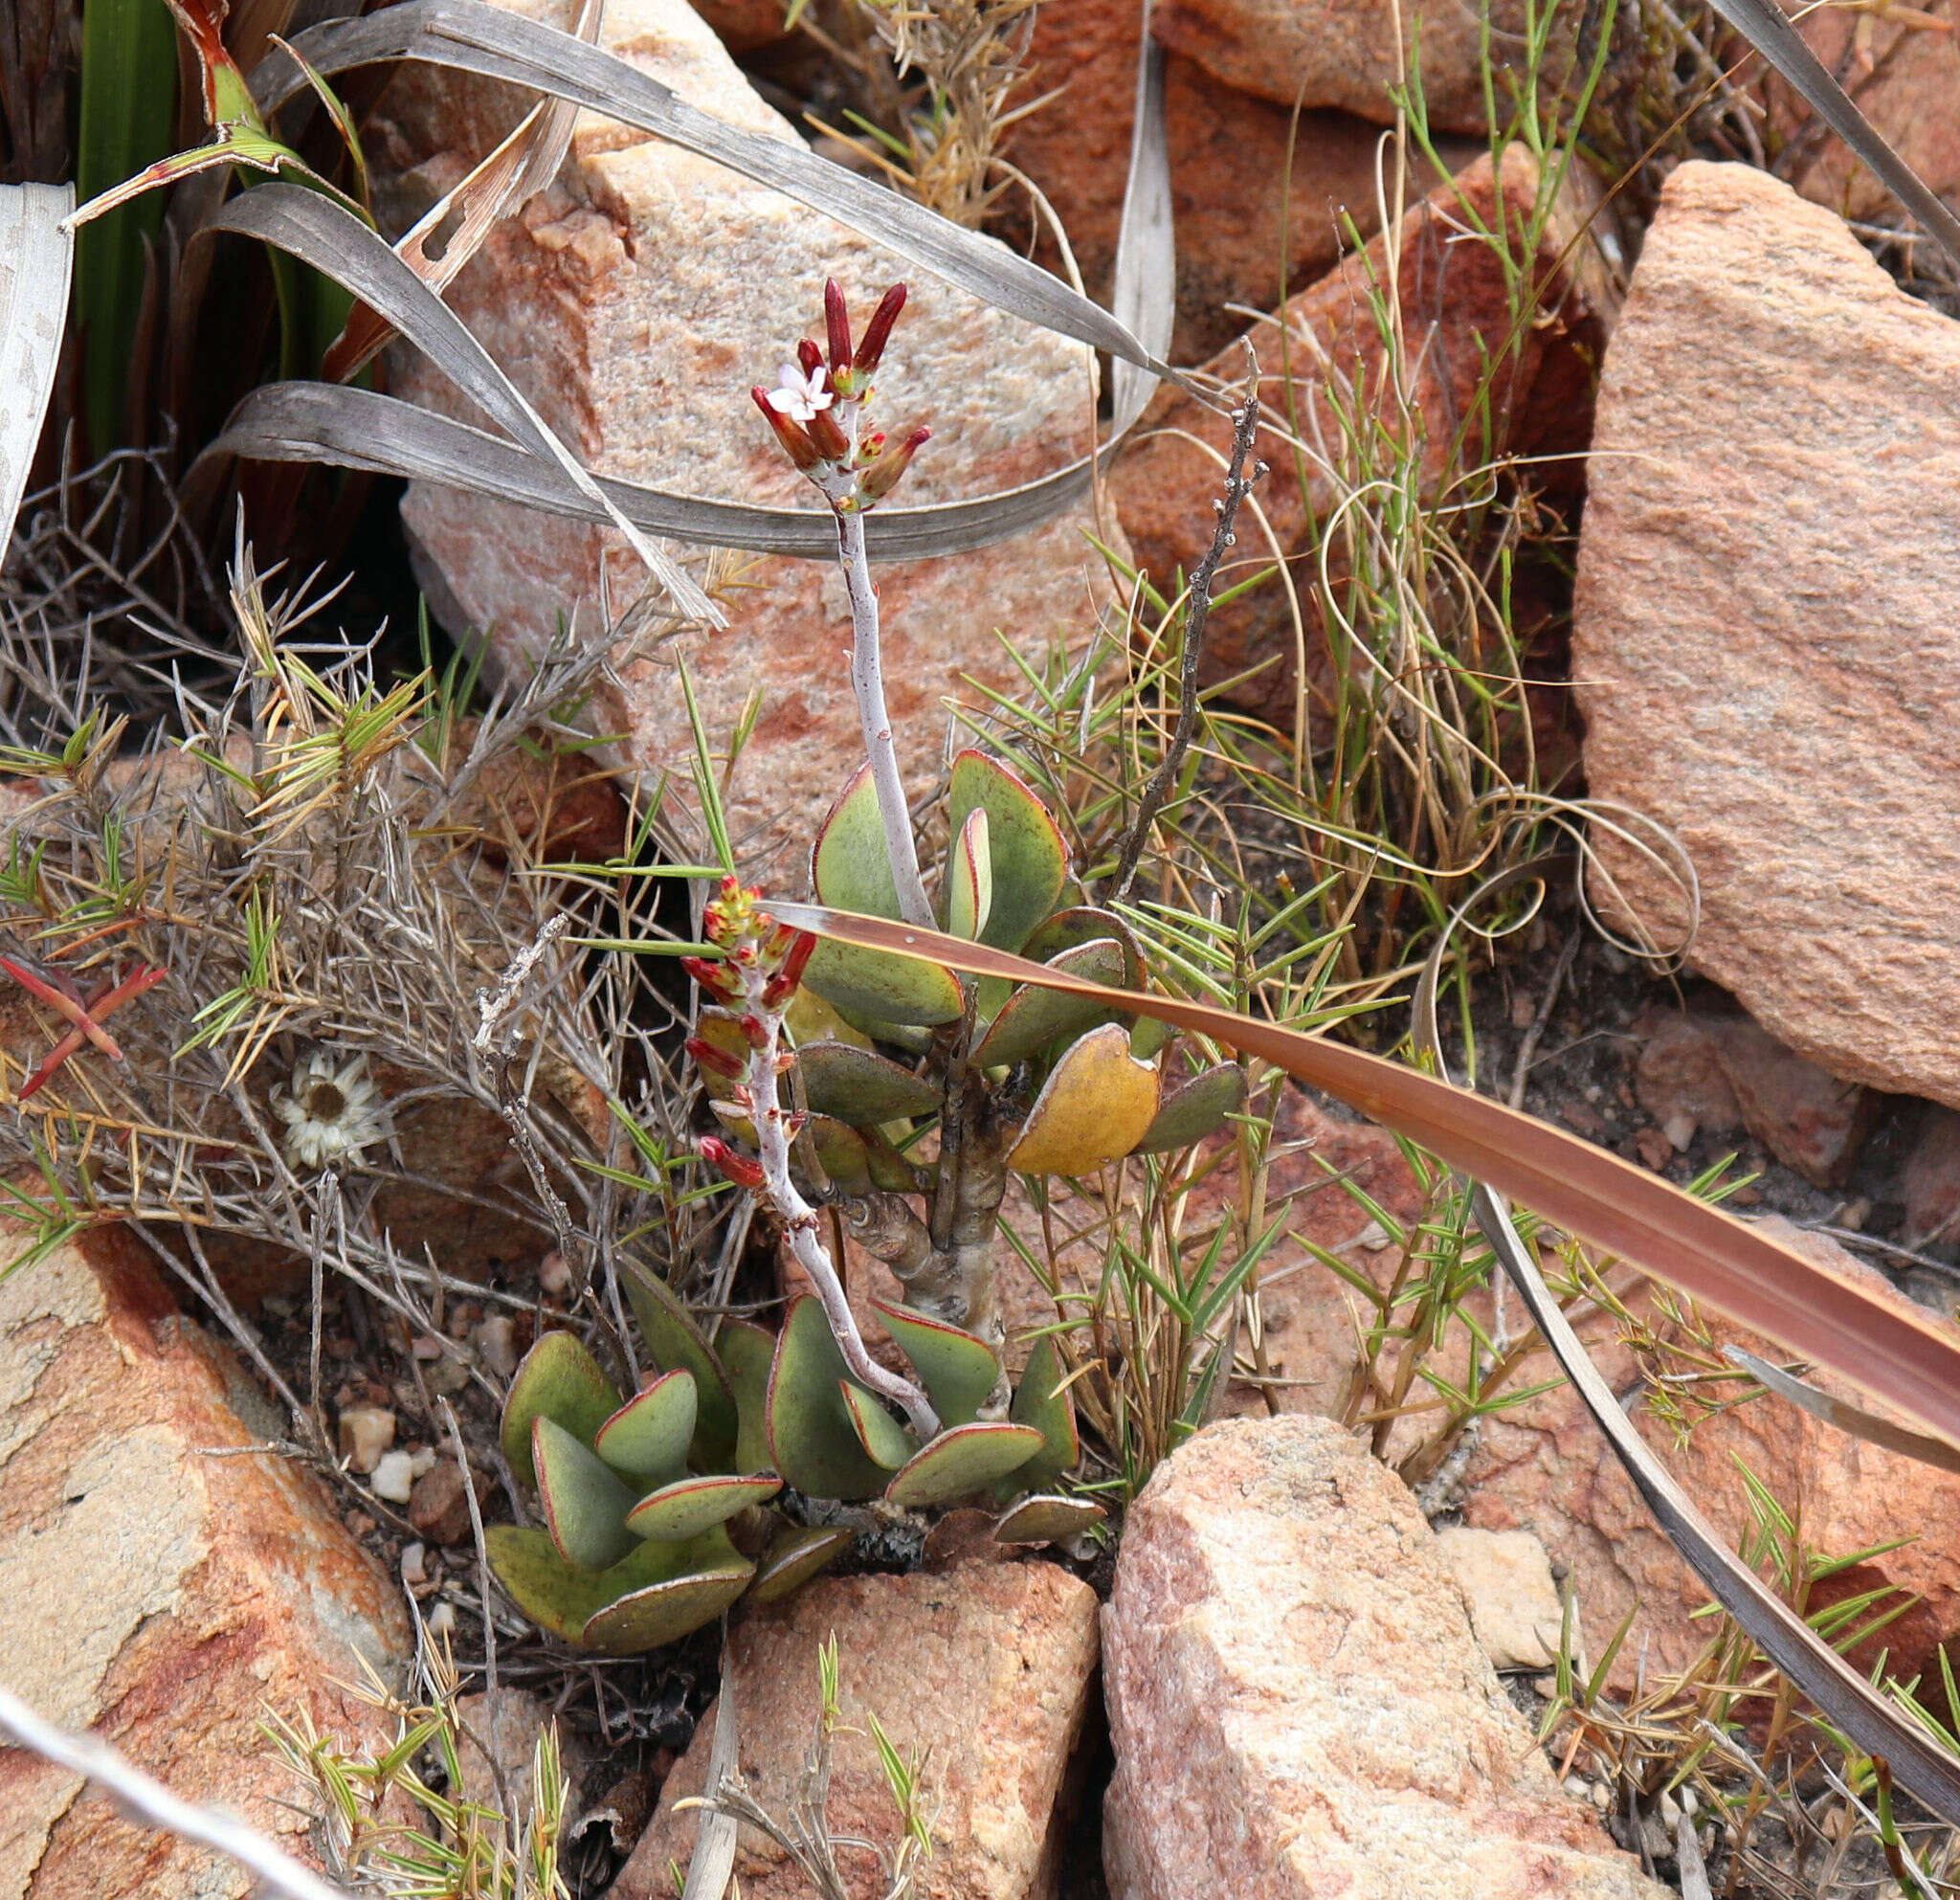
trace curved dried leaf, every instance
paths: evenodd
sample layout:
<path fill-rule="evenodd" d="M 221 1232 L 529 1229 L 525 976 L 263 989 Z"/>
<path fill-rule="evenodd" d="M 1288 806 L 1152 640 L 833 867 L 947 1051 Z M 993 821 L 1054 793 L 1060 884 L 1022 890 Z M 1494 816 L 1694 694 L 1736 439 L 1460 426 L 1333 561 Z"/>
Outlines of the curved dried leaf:
<path fill-rule="evenodd" d="M 724 123 L 681 101 L 670 89 L 612 54 L 548 25 L 473 0 L 407 0 L 362 20 L 329 21 L 295 36 L 292 46 L 323 74 L 405 56 L 501 79 L 566 99 L 702 155 L 831 217 L 1001 310 L 1090 345 L 1160 378 L 1175 374 L 1123 324 L 1030 260 L 802 147 Z M 275 52 L 254 73 L 252 89 L 262 111 L 273 111 L 305 82 L 294 61 Z M 1145 281 L 1141 272 L 1136 292 L 1151 314 L 1169 303 L 1169 280 Z"/>
<path fill-rule="evenodd" d="M 73 263 L 74 236 L 62 224 L 74 205 L 74 187 L 33 184 L 0 189 L 0 385 L 9 394 L 0 417 L 0 548 L 11 537 L 25 491 L 59 361 Z"/>
<path fill-rule="evenodd" d="M 1772 1393 L 1844 1432 L 1896 1453 L 1947 1471 L 1960 1473 L 1960 1453 L 1938 1439 L 1915 1432 L 1833 1397 L 1738 1346 L 1726 1346 L 1725 1353 Z"/>
<path fill-rule="evenodd" d="M 1159 1076 L 1154 1066 L 1137 1062 L 1130 1054 L 1128 1029 L 1123 1022 L 1110 1022 L 1088 1032 L 1065 1050 L 1049 1075 L 1004 1163 L 1022 1173 L 1080 1175 L 1130 1152 L 1155 1117 L 1159 1104 Z"/>
<path fill-rule="evenodd" d="M 1030 1545 L 1063 1541 L 1077 1537 L 1108 1519 L 1106 1508 L 1087 1498 L 1040 1493 L 1023 1499 L 1003 1514 L 994 1527 L 995 1541 L 1005 1544 Z"/>
<path fill-rule="evenodd" d="M 597 505 L 684 615 L 714 627 L 725 626 L 725 617 L 688 576 L 610 501 L 583 465 L 548 428 L 461 321 L 361 218 L 315 191 L 276 180 L 226 202 L 204 228 L 204 232 L 231 231 L 261 240 L 302 259 L 366 302 L 425 353 L 451 380 L 534 458 L 551 463 L 588 503 Z"/>

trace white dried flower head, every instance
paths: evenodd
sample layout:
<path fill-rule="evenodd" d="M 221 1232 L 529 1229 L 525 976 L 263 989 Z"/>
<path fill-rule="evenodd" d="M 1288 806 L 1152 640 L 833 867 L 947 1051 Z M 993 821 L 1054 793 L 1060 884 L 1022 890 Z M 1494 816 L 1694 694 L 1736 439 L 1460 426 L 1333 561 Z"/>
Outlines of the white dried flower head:
<path fill-rule="evenodd" d="M 282 1142 L 283 1154 L 296 1172 L 311 1173 L 361 1162 L 366 1150 L 386 1139 L 389 1131 L 388 1112 L 368 1070 L 364 1053 L 342 1060 L 326 1049 L 317 1048 L 304 1055 L 293 1072 L 290 1090 L 275 1085 L 270 1098 L 273 1110 L 288 1127 Z"/>

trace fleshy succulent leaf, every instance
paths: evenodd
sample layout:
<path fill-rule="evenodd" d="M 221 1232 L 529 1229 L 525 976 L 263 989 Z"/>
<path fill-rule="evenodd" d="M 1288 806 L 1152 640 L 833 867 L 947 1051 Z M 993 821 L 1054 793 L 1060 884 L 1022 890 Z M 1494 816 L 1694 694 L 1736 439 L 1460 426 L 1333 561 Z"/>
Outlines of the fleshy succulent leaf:
<path fill-rule="evenodd" d="M 1006 1478 L 1042 1447 L 1042 1434 L 1034 1427 L 1011 1422 L 976 1421 L 950 1428 L 920 1451 L 892 1478 L 885 1494 L 889 1502 L 908 1507 L 942 1504 L 965 1496 Z"/>
<path fill-rule="evenodd" d="M 851 1531 L 835 1527 L 796 1527 L 786 1524 L 780 1528 L 758 1567 L 746 1597 L 751 1603 L 766 1604 L 787 1596 L 833 1563 L 855 1541 Z"/>
<path fill-rule="evenodd" d="M 832 906 L 897 920 L 902 916 L 888 854 L 877 788 L 868 762 L 858 767 L 819 826 L 813 851 L 812 879 L 817 900 Z"/>
<path fill-rule="evenodd" d="M 723 1367 L 681 1303 L 664 1282 L 635 1263 L 623 1263 L 619 1275 L 650 1357 L 662 1373 L 684 1369 L 692 1374 L 697 1390 L 697 1418 L 690 1457 L 699 1469 L 727 1469 L 734 1462 L 738 1423 L 735 1400 Z"/>
<path fill-rule="evenodd" d="M 773 1333 L 750 1322 L 730 1318 L 723 1320 L 716 1341 L 716 1351 L 724 1367 L 737 1402 L 739 1422 L 735 1469 L 742 1474 L 759 1473 L 771 1465 L 767 1424 L 768 1389 L 776 1342 Z"/>
<path fill-rule="evenodd" d="M 1076 1467 L 1080 1456 L 1080 1437 L 1072 1397 L 1062 1379 L 1060 1363 L 1051 1336 L 1043 1334 L 1034 1344 L 1010 1408 L 1011 1420 L 1034 1427 L 1042 1434 L 1042 1446 L 1013 1476 L 1016 1486 L 1040 1491 L 1053 1484 L 1057 1478 Z"/>
<path fill-rule="evenodd" d="M 937 1112 L 941 1105 L 940 1092 L 931 1083 L 883 1056 L 838 1041 L 825 1039 L 799 1049 L 796 1058 L 811 1109 L 859 1128 Z"/>
<path fill-rule="evenodd" d="M 713 1621 L 746 1590 L 755 1567 L 736 1551 L 719 1527 L 685 1544 L 639 1543 L 635 1552 L 605 1575 L 617 1580 L 610 1600 L 590 1618 L 577 1637 L 584 1646 L 612 1655 L 637 1655 L 676 1641 Z M 648 1580 L 635 1581 L 635 1564 L 644 1562 Z M 665 1567 L 657 1562 L 661 1554 L 668 1554 Z"/>
<path fill-rule="evenodd" d="M 592 1446 L 604 1463 L 623 1476 L 646 1484 L 665 1483 L 681 1476 L 697 1421 L 697 1389 L 692 1374 L 683 1368 L 655 1377 L 600 1426 Z"/>
<path fill-rule="evenodd" d="M 873 1308 L 916 1370 L 942 1421 L 950 1426 L 974 1419 L 998 1384 L 1002 1371 L 999 1357 L 984 1340 L 947 1322 L 880 1301 L 872 1301 Z"/>
<path fill-rule="evenodd" d="M 697 1013 L 695 1034 L 711 1048 L 745 1064 L 751 1053 L 738 1014 L 719 1005 L 703 1004 Z M 710 1100 L 724 1101 L 729 1099 L 736 1084 L 735 1079 L 717 1072 L 707 1062 L 695 1064 Z"/>
<path fill-rule="evenodd" d="M 1019 990 L 1004 1004 L 973 1053 L 974 1064 L 986 1068 L 1026 1062 L 1063 1038 L 1072 1038 L 1097 1025 L 1122 1019 L 1117 1013 L 1097 1002 L 1068 993 L 1027 986 Z M 1113 940 L 1093 941 L 1059 952 L 1052 961 L 1055 969 L 1112 987 L 1122 981 L 1123 951 Z"/>
<path fill-rule="evenodd" d="M 979 939 L 997 948 L 1018 951 L 1035 927 L 1054 909 L 1067 874 L 1068 853 L 1064 838 L 1045 806 L 1014 773 L 985 753 L 969 749 L 956 756 L 951 770 L 948 801 L 949 828 L 957 838 L 973 810 L 987 813 L 991 862 L 991 904 Z"/>
<path fill-rule="evenodd" d="M 627 1513 L 624 1527 L 637 1537 L 672 1542 L 686 1541 L 723 1523 L 748 1505 L 765 1503 L 781 1488 L 781 1481 L 770 1474 L 744 1476 L 714 1474 L 703 1476 L 685 1476 L 648 1494 Z"/>
<path fill-rule="evenodd" d="M 1124 988 L 1142 988 L 1144 973 L 1142 953 L 1132 929 L 1116 913 L 1097 906 L 1078 905 L 1053 912 L 1036 927 L 1019 952 L 1034 962 L 1051 963 L 1061 952 L 1097 940 L 1112 940 L 1122 946 L 1125 961 Z"/>
<path fill-rule="evenodd" d="M 887 1022 L 901 1027 L 927 1027 L 959 1018 L 965 1004 L 958 979 L 942 966 L 920 962 L 891 954 L 820 943 L 804 973 L 804 984 L 831 1003 L 850 1021 L 876 1024 Z M 881 1029 L 871 1030 L 882 1039 L 889 1039 Z"/>
<path fill-rule="evenodd" d="M 1222 1063 L 1203 1071 L 1178 1085 L 1163 1098 L 1159 1110 L 1133 1151 L 1150 1153 L 1167 1151 L 1190 1146 L 1217 1131 L 1243 1104 L 1245 1089 L 1243 1071 L 1236 1064 Z"/>
<path fill-rule="evenodd" d="M 1052 1543 L 1075 1538 L 1107 1519 L 1105 1507 L 1086 1498 L 1041 1493 L 1023 1499 L 1001 1516 L 993 1531 L 997 1542 L 1013 1545 Z"/>
<path fill-rule="evenodd" d="M 987 811 L 981 806 L 969 813 L 954 838 L 947 863 L 946 898 L 947 927 L 950 933 L 973 942 L 981 937 L 991 913 L 993 883 Z"/>
<path fill-rule="evenodd" d="M 539 1417 L 532 1426 L 532 1455 L 546 1529 L 554 1547 L 568 1564 L 582 1570 L 601 1570 L 614 1563 L 632 1548 L 632 1538 L 623 1522 L 636 1496 L 595 1453 L 548 1417 Z"/>
<path fill-rule="evenodd" d="M 1092 1030 L 1069 1046 L 1057 1062 L 1005 1159 L 1008 1167 L 1024 1173 L 1079 1175 L 1130 1152 L 1154 1120 L 1160 1101 L 1157 1070 L 1130 1057 L 1128 1030 L 1123 1023 L 1113 1022 Z"/>
<path fill-rule="evenodd" d="M 1176 1033 L 1172 1026 L 1155 1018 L 1143 1017 L 1133 1023 L 1130 1039 L 1130 1053 L 1140 1061 L 1150 1061 L 1172 1040 Z"/>
<path fill-rule="evenodd" d="M 504 1405 L 500 1432 L 501 1448 L 515 1477 L 528 1489 L 538 1484 L 532 1457 L 532 1424 L 541 1416 L 552 1419 L 589 1447 L 601 1425 L 618 1409 L 621 1396 L 576 1335 L 563 1329 L 545 1332 L 525 1355 L 513 1375 Z"/>
<path fill-rule="evenodd" d="M 863 1452 L 838 1387 L 848 1372 L 818 1299 L 805 1294 L 791 1304 L 776 1346 L 768 1391 L 768 1431 L 772 1464 L 785 1482 L 809 1494 L 855 1503 L 876 1495 L 884 1488 L 887 1473 Z"/>
<path fill-rule="evenodd" d="M 918 1451 L 917 1440 L 892 1418 L 876 1397 L 848 1379 L 839 1381 L 841 1395 L 860 1445 L 867 1456 L 889 1472 L 898 1470 Z"/>

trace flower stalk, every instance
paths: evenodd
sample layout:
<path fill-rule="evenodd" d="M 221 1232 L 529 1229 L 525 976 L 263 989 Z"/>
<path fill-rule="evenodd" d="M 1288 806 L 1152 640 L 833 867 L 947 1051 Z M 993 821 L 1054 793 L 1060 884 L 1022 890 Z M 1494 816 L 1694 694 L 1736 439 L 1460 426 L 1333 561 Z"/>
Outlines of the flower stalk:
<path fill-rule="evenodd" d="M 704 934 L 724 953 L 721 963 L 687 957 L 682 964 L 701 985 L 740 1016 L 749 1053 L 729 1106 L 754 1126 L 759 1160 L 751 1159 L 712 1135 L 702 1140 L 701 1152 L 738 1185 L 766 1196 L 783 1225 L 794 1258 L 816 1292 L 850 1374 L 859 1384 L 900 1406 L 923 1443 L 938 1435 L 941 1421 L 923 1390 L 877 1362 L 861 1338 L 839 1274 L 818 1235 L 819 1214 L 797 1188 L 791 1168 L 791 1149 L 805 1118 L 781 1105 L 778 1079 L 789 1059 L 781 1047 L 782 1021 L 815 942 L 813 936 L 779 926 L 757 904 L 760 893 L 728 876 L 703 912 Z"/>
<path fill-rule="evenodd" d="M 831 279 L 824 294 L 829 362 L 817 344 L 805 339 L 795 360 L 782 364 L 776 391 L 752 390 L 753 397 L 792 462 L 831 506 L 838 532 L 838 557 L 853 621 L 852 682 L 902 916 L 914 925 L 932 928 L 935 919 L 924 889 L 896 753 L 881 670 L 881 639 L 878 589 L 870 574 L 863 516 L 895 488 L 931 431 L 918 426 L 898 443 L 863 427 L 874 376 L 906 295 L 903 283 L 888 289 L 855 347 L 842 290 Z"/>

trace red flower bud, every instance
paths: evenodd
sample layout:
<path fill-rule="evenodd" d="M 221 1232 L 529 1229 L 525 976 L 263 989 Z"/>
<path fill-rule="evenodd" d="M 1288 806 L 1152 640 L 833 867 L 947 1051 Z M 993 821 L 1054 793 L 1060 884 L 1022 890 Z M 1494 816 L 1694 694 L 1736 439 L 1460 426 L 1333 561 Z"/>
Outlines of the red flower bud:
<path fill-rule="evenodd" d="M 732 1053 L 712 1044 L 698 1036 L 687 1039 L 684 1045 L 686 1052 L 699 1067 L 730 1080 L 738 1080 L 745 1072 L 746 1064 Z"/>
<path fill-rule="evenodd" d="M 789 950 L 782 966 L 781 974 L 792 984 L 800 981 L 816 946 L 817 939 L 810 932 L 800 931 L 796 933 L 797 940 Z"/>
<path fill-rule="evenodd" d="M 740 1027 L 752 1049 L 762 1050 L 768 1046 L 768 1037 L 767 1027 L 759 1017 L 752 1014 L 745 1014 L 741 1019 Z"/>
<path fill-rule="evenodd" d="M 853 354 L 846 302 L 841 287 L 834 279 L 827 280 L 824 294 L 826 321 L 832 369 L 841 369 L 852 363 Z"/>
<path fill-rule="evenodd" d="M 889 494 L 905 473 L 919 448 L 930 438 L 930 429 L 922 425 L 895 447 L 889 447 L 859 476 L 859 486 L 866 503 L 875 502 Z"/>
<path fill-rule="evenodd" d="M 808 439 L 821 458 L 834 462 L 845 459 L 850 455 L 850 442 L 829 410 L 817 411 L 811 418 L 807 430 Z"/>
<path fill-rule="evenodd" d="M 892 285 L 884 294 L 857 348 L 853 362 L 855 369 L 867 372 L 876 369 L 880 360 L 894 324 L 905 302 L 907 294 L 906 284 L 902 282 Z"/>
<path fill-rule="evenodd" d="M 806 376 L 824 365 L 823 350 L 814 341 L 806 338 L 800 341 L 797 346 L 797 360 Z"/>
<path fill-rule="evenodd" d="M 739 992 L 739 986 L 732 981 L 730 972 L 724 964 L 694 956 L 683 956 L 680 960 L 681 968 L 702 988 L 715 995 L 728 995 Z"/>
<path fill-rule="evenodd" d="M 754 1192 L 763 1188 L 765 1176 L 761 1164 L 749 1157 L 742 1154 L 718 1137 L 706 1134 L 700 1139 L 699 1148 L 702 1158 L 720 1170 L 726 1178 L 739 1187 Z"/>
<path fill-rule="evenodd" d="M 751 391 L 753 400 L 772 428 L 785 451 L 798 470 L 808 472 L 823 458 L 813 445 L 811 436 L 801 425 L 776 410 L 768 401 L 767 393 L 758 386 Z"/>

